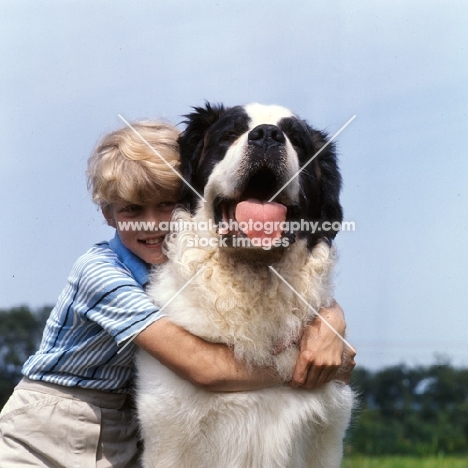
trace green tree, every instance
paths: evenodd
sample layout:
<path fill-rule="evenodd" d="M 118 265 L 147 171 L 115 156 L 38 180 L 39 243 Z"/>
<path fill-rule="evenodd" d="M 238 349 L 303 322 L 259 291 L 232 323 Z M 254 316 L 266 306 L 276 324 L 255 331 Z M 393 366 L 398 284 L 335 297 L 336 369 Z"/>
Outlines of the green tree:
<path fill-rule="evenodd" d="M 360 392 L 360 404 L 347 438 L 347 449 L 349 453 L 378 454 L 410 454 L 419 455 L 468 453 L 468 369 L 455 369 L 446 362 L 441 362 L 432 366 L 409 368 L 405 366 L 394 366 L 375 372 L 359 369 L 355 371 L 352 380 L 352 386 Z"/>
<path fill-rule="evenodd" d="M 18 382 L 21 378 L 21 368 L 26 359 L 36 351 L 40 342 L 42 335 L 43 328 L 52 308 L 50 307 L 43 307 L 35 311 L 31 311 L 27 306 L 23 306 L 5 310 L 0 310 L 0 407 L 2 407 Z"/>

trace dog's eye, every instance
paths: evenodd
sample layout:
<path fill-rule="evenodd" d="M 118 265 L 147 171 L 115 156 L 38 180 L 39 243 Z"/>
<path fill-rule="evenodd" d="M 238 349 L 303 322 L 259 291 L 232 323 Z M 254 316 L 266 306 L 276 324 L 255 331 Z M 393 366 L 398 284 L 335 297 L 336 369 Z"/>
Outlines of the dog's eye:
<path fill-rule="evenodd" d="M 303 148 L 305 143 L 304 140 L 304 133 L 302 127 L 298 127 L 299 123 L 292 119 L 285 119 L 281 127 L 281 129 L 297 152 L 302 146 Z"/>
<path fill-rule="evenodd" d="M 287 136 L 291 144 L 297 152 L 298 151 L 304 147 L 304 142 L 302 138 L 293 133 L 294 134 L 288 134 Z"/>
<path fill-rule="evenodd" d="M 231 130 L 223 134 L 222 139 L 224 141 L 231 142 L 237 139 L 237 134 L 235 131 Z"/>

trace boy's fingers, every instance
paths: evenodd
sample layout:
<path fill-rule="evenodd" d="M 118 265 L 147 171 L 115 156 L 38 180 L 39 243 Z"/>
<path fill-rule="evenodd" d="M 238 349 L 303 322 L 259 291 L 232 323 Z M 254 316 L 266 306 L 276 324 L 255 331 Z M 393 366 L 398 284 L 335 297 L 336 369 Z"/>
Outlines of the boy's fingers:
<path fill-rule="evenodd" d="M 297 388 L 301 386 L 306 382 L 308 370 L 304 364 L 304 363 L 302 358 L 300 354 L 299 357 L 296 363 L 293 373 L 292 379 L 289 385 L 294 388 Z"/>
<path fill-rule="evenodd" d="M 335 379 L 349 383 L 350 376 L 355 364 L 354 358 L 349 355 L 345 356 L 345 361 L 337 360 L 333 363 L 320 364 L 313 360 L 309 353 L 305 352 L 300 354 L 294 370 L 290 386 L 294 388 L 302 387 L 308 389 L 312 389 L 329 382 Z"/>
<path fill-rule="evenodd" d="M 321 366 L 317 365 L 311 367 L 308 376 L 307 381 L 304 387 L 310 389 L 323 385 L 333 380 L 336 376 L 339 369 L 339 364 L 332 365 L 326 365 Z"/>
<path fill-rule="evenodd" d="M 357 354 L 353 351 L 352 355 L 345 355 L 345 361 L 343 365 L 339 368 L 337 373 L 336 375 L 336 379 L 341 381 L 347 384 L 351 383 L 350 382 L 352 372 L 356 364 L 354 357 Z"/>

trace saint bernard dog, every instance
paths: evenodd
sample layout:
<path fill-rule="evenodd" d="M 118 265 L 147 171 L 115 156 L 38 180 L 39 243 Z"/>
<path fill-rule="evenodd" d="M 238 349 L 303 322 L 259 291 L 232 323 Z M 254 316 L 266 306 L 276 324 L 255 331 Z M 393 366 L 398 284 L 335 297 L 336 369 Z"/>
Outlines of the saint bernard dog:
<path fill-rule="evenodd" d="M 176 211 L 175 220 L 183 227 L 167 239 L 167 255 L 170 260 L 154 272 L 148 292 L 173 322 L 205 340 L 230 345 L 238 359 L 252 366 L 273 366 L 286 382 L 290 379 L 299 353 L 297 343 L 302 328 L 314 318 L 321 307 L 330 305 L 333 295 L 331 278 L 335 255 L 332 242 L 342 218 L 339 196 L 341 181 L 333 144 L 327 144 L 327 135 L 314 129 L 285 107 L 253 104 L 228 108 L 208 103 L 189 114 L 180 141 L 182 175 L 188 183 L 184 188 L 182 199 L 188 208 Z M 143 464 L 145 468 L 336 468 L 340 466 L 344 435 L 349 422 L 354 399 L 350 387 L 335 380 L 313 390 L 293 389 L 287 385 L 248 392 L 219 393 L 206 391 L 182 379 L 142 350 L 137 355 L 137 408 L 144 443 Z"/>

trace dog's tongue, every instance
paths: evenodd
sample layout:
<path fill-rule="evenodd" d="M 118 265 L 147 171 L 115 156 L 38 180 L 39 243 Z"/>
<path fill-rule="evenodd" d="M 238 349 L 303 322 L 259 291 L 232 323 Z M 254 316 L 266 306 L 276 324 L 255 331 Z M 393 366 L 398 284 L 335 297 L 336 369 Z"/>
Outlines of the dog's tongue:
<path fill-rule="evenodd" d="M 242 224 L 242 230 L 250 239 L 257 238 L 266 238 L 275 239 L 281 237 L 282 230 L 280 229 L 281 223 L 285 221 L 287 210 L 286 206 L 275 202 L 264 202 L 254 199 L 249 199 L 237 204 L 235 214 L 237 222 Z"/>

